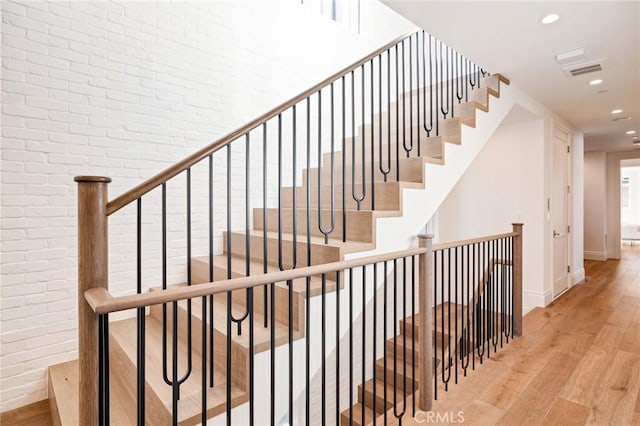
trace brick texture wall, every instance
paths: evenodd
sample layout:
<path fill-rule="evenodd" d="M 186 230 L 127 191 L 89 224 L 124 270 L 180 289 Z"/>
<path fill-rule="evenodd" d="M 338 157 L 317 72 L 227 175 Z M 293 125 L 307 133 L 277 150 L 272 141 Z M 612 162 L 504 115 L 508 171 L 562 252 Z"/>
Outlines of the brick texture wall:
<path fill-rule="evenodd" d="M 77 346 L 76 195 L 74 175 L 105 175 L 114 179 L 109 189 L 111 198 L 288 98 L 389 40 L 360 37 L 293 1 L 269 2 L 51 2 L 37 1 L 19 2 L 2 0 L 2 69 L 1 286 L 0 412 L 46 398 L 46 366 L 75 358 Z M 110 222 L 111 276 L 114 290 L 131 291 L 133 269 L 130 260 L 135 256 L 133 206 Z M 145 219 L 145 253 L 158 252 L 158 211 Z M 236 181 L 243 182 L 242 148 L 238 149 L 232 173 Z M 177 244 L 170 258 L 184 263 L 184 245 Z M 172 200 L 183 199 L 183 187 L 170 187 Z M 157 284 L 157 273 L 145 273 L 145 286 Z M 143 207 L 158 205 L 157 191 Z M 176 281 L 185 273 L 177 266 L 171 273 Z M 216 167 L 216 179 L 223 180 L 223 167 Z M 184 230 L 178 217 L 175 238 Z M 219 250 L 221 232 L 217 233 L 216 245 Z M 193 179 L 203 181 L 205 175 L 199 174 Z"/>

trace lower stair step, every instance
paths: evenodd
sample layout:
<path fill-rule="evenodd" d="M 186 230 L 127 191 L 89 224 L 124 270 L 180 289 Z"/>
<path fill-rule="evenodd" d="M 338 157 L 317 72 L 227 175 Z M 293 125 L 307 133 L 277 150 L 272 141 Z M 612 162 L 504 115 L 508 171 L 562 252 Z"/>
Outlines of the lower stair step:
<path fill-rule="evenodd" d="M 373 424 L 375 417 L 377 424 L 378 413 L 374 413 L 371 408 L 367 407 L 360 403 L 355 403 L 352 407 L 347 409 L 341 413 L 341 426 L 348 426 L 352 425 L 359 426 L 363 426 Z M 364 422 L 363 419 L 363 414 L 364 416 Z"/>
<path fill-rule="evenodd" d="M 146 347 L 145 370 L 146 390 L 145 407 L 147 425 L 168 425 L 172 423 L 172 387 L 166 384 L 163 378 L 162 325 L 149 315 L 146 319 Z M 136 318 L 110 323 L 111 365 L 112 372 L 117 370 L 132 401 L 136 396 L 137 347 Z M 180 398 L 178 402 L 178 425 L 192 425 L 200 423 L 202 407 L 202 389 L 201 384 L 202 366 L 200 355 L 194 350 L 192 354 L 192 372 L 180 387 Z M 215 375 L 214 379 L 215 387 L 207 389 L 207 417 L 211 418 L 223 412 L 226 408 L 227 401 L 226 388 L 226 375 L 221 374 L 222 369 L 214 368 Z M 231 405 L 235 407 L 247 401 L 248 397 L 245 387 L 240 385 L 234 380 L 231 385 Z M 178 371 L 179 379 L 187 369 L 187 346 L 179 343 L 178 348 L 179 367 Z M 172 338 L 171 327 L 168 327 L 167 337 L 168 347 L 167 362 L 170 367 L 172 362 L 171 345 Z M 169 366 L 169 377 L 171 377 L 171 370 Z"/>
<path fill-rule="evenodd" d="M 401 404 L 404 397 L 402 390 L 396 390 L 394 396 L 394 389 L 391 383 L 387 382 L 386 388 L 385 386 L 383 378 L 377 378 L 375 382 L 372 378 L 366 381 L 364 387 L 361 385 L 358 386 L 358 401 L 366 406 L 373 409 L 375 400 L 375 411 L 380 414 L 394 406 L 394 401 Z M 405 396 L 410 397 L 409 393 Z M 385 389 L 386 391 L 386 399 L 385 396 Z M 374 388 L 375 390 L 375 397 L 374 394 Z"/>

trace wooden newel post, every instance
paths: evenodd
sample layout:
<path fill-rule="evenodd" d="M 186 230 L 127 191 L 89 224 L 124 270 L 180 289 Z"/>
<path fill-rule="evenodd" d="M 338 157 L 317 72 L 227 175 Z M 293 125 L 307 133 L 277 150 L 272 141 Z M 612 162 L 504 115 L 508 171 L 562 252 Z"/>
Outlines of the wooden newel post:
<path fill-rule="evenodd" d="M 419 235 L 419 246 L 425 249 L 425 253 L 420 255 L 419 264 L 419 322 L 418 326 L 419 332 L 418 341 L 420 346 L 419 357 L 419 367 L 418 365 L 419 378 L 418 382 L 420 387 L 418 406 L 421 411 L 429 411 L 432 409 L 433 395 L 433 387 L 431 386 L 433 378 L 433 341 L 432 333 L 433 325 L 432 318 L 434 278 L 433 251 L 433 247 L 432 243 L 433 235 Z"/>
<path fill-rule="evenodd" d="M 106 208 L 108 200 L 107 195 L 107 186 L 112 180 L 106 177 L 86 176 L 79 176 L 74 179 L 78 184 L 78 342 L 79 364 L 79 420 L 81 425 L 95 426 L 98 422 L 98 318 L 84 298 L 84 294 L 88 289 L 96 287 L 108 287 L 108 226 Z"/>
<path fill-rule="evenodd" d="M 522 299 L 523 301 L 522 284 L 522 263 L 523 255 L 522 243 L 523 223 L 513 223 L 513 232 L 518 234 L 514 236 L 513 253 L 513 304 L 514 328 L 513 332 L 514 336 L 522 336 L 523 328 Z"/>

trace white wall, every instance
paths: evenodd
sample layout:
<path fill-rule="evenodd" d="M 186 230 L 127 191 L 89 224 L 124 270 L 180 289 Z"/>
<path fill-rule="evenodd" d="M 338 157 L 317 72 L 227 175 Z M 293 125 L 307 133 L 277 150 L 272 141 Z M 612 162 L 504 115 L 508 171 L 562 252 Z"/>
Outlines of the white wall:
<path fill-rule="evenodd" d="M 411 25 L 388 26 L 380 38 L 362 37 L 292 1 L 159 3 L 143 2 L 2 2 L 2 275 L 0 385 L 2 412 L 46 397 L 45 367 L 76 357 L 76 189 L 72 176 L 90 174 L 111 176 L 110 199 L 196 150 L 317 82 L 388 41 L 391 33 L 404 34 Z M 110 238 L 113 243 L 110 261 L 112 282 L 132 288 L 135 229 L 130 221 L 135 209 L 129 209 L 111 223 Z M 145 255 L 157 249 L 157 223 L 145 222 Z M 243 182 L 242 148 L 234 151 L 234 182 Z M 144 286 L 157 285 L 157 275 L 144 274 Z M 184 245 L 178 244 L 172 258 L 185 259 Z M 177 218 L 175 232 L 183 236 L 184 219 Z M 157 192 L 142 206 L 158 205 Z M 223 179 L 224 168 L 215 167 L 216 179 Z M 183 267 L 175 268 L 173 277 L 184 275 Z M 182 197 L 180 185 L 169 191 Z M 252 173 L 258 186 L 259 169 Z"/>
<path fill-rule="evenodd" d="M 497 129 L 487 145 L 461 179 L 442 205 L 439 211 L 439 241 L 452 241 L 512 231 L 512 222 L 524 222 L 523 239 L 523 287 L 525 312 L 537 304 L 544 293 L 542 286 L 544 282 L 544 234 L 545 213 L 543 209 L 544 189 L 544 119 L 535 119 L 503 125 Z"/>
<path fill-rule="evenodd" d="M 607 225 L 606 212 L 607 198 L 606 181 L 607 183 L 606 160 L 606 153 L 602 151 L 591 151 L 584 153 L 584 253 L 585 259 L 602 260 L 606 260 L 607 256 L 606 243 Z"/>

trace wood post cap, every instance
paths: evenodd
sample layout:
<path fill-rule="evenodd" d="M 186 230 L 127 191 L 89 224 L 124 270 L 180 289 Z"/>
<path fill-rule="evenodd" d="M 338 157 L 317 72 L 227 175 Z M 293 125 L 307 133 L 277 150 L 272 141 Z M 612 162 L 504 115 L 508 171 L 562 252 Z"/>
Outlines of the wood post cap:
<path fill-rule="evenodd" d="M 74 181 L 80 183 L 109 183 L 112 181 L 111 178 L 107 177 L 97 176 L 76 176 L 75 178 L 74 176 Z"/>
<path fill-rule="evenodd" d="M 418 238 L 421 239 L 433 239 L 434 237 L 434 235 L 432 234 L 418 234 Z"/>

